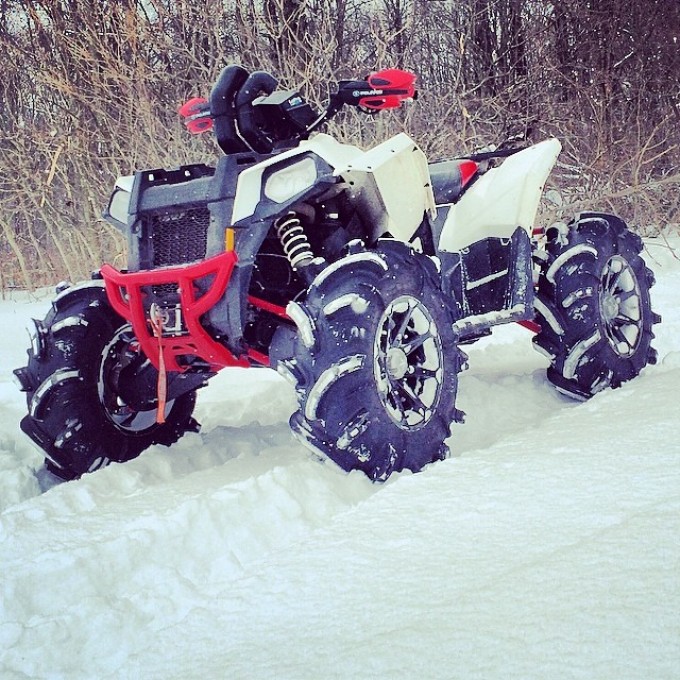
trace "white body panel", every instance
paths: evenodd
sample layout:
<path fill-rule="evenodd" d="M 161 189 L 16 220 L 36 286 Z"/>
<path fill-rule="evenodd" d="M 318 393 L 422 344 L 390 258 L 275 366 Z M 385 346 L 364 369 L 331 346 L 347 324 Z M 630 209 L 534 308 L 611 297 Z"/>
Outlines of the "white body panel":
<path fill-rule="evenodd" d="M 428 212 L 433 219 L 437 215 L 426 158 L 418 146 L 403 132 L 353 159 L 345 168 L 339 168 L 338 173 L 349 183 L 353 201 L 373 228 L 373 237 L 389 232 L 397 240 L 409 241 L 422 222 L 424 213 Z"/>
<path fill-rule="evenodd" d="M 134 175 L 126 175 L 117 178 L 114 189 L 109 201 L 108 210 L 109 215 L 121 225 L 127 224 L 131 194 L 134 182 Z"/>
<path fill-rule="evenodd" d="M 477 180 L 451 208 L 442 229 L 439 249 L 448 252 L 456 252 L 484 238 L 492 237 L 509 238 L 518 226 L 530 232 L 533 227 L 538 206 L 546 180 L 556 161 L 561 149 L 561 143 L 555 139 L 549 139 L 510 156 L 498 167 L 491 169 Z"/>
<path fill-rule="evenodd" d="M 364 153 L 359 148 L 346 144 L 342 144 L 326 134 L 318 134 L 311 139 L 303 141 L 295 148 L 277 155 L 242 171 L 238 179 L 232 220 L 233 224 L 253 214 L 261 197 L 262 177 L 266 168 L 281 161 L 310 152 L 317 154 L 333 168 L 346 167 L 349 162 Z"/>
<path fill-rule="evenodd" d="M 281 161 L 310 152 L 316 154 L 329 164 L 340 177 L 349 185 L 352 198 L 374 228 L 374 237 L 389 231 L 395 238 L 406 241 L 411 238 L 421 223 L 425 212 L 434 217 L 436 212 L 426 159 L 419 147 L 406 134 L 401 133 L 366 152 L 350 145 L 342 144 L 326 134 L 318 134 L 309 140 L 303 141 L 295 148 L 242 171 L 238 179 L 232 223 L 245 219 L 253 214 L 261 197 L 263 174 L 266 168 Z"/>
<path fill-rule="evenodd" d="M 317 134 L 312 139 L 303 141 L 296 147 L 242 171 L 238 178 L 232 224 L 253 215 L 262 194 L 263 173 L 270 165 L 310 152 L 325 160 L 349 186 L 352 197 L 359 209 L 374 226 L 374 237 L 388 232 L 396 239 L 408 241 L 418 228 L 426 212 L 434 219 L 436 211 L 426 158 L 418 146 L 406 134 L 401 133 L 366 152 L 351 145 L 343 144 L 326 134 Z M 549 139 L 509 157 L 498 167 L 490 170 L 477 179 L 456 204 L 452 205 L 443 226 L 439 246 L 442 251 L 456 252 L 484 238 L 492 237 L 509 238 L 518 226 L 531 231 L 544 185 L 561 149 L 559 140 Z M 118 199 L 113 207 L 117 217 L 127 211 L 133 176 L 125 176 L 117 179 Z"/>
<path fill-rule="evenodd" d="M 134 179 L 134 175 L 126 175 L 124 176 L 119 176 L 116 181 L 115 186 L 131 194 L 133 187 Z"/>

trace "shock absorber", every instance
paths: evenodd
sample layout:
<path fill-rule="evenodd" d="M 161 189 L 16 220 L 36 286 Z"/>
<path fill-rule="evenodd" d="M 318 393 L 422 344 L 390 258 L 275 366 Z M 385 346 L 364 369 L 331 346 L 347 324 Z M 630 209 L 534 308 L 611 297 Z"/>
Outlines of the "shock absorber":
<path fill-rule="evenodd" d="M 300 220 L 296 213 L 290 212 L 275 222 L 276 233 L 281 243 L 283 250 L 293 269 L 296 270 L 300 267 L 310 263 L 314 258 L 308 239 L 305 233 Z"/>

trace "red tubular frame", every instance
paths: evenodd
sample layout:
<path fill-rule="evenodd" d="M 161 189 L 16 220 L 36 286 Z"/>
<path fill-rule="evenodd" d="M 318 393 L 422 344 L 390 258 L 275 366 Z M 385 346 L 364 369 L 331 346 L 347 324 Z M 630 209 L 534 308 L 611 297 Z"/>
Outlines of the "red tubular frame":
<path fill-rule="evenodd" d="M 250 348 L 243 357 L 237 357 L 223 345 L 215 341 L 201 325 L 200 318 L 223 297 L 237 261 L 235 252 L 229 251 L 192 265 L 128 273 L 123 273 L 106 263 L 101 269 L 109 302 L 117 313 L 130 322 L 141 349 L 156 368 L 160 368 L 160 356 L 162 351 L 166 371 L 185 372 L 189 368 L 178 363 L 178 357 L 185 355 L 195 356 L 207 362 L 211 370 L 216 371 L 228 366 L 249 367 L 253 361 L 268 367 L 269 361 L 267 355 Z M 187 334 L 156 337 L 144 307 L 144 287 L 171 283 L 178 286 L 182 316 Z M 285 319 L 289 319 L 284 308 L 254 296 L 249 296 L 248 300 L 252 305 Z M 209 289 L 202 296 L 197 297 L 196 281 L 212 274 L 215 278 Z M 540 325 L 531 319 L 517 322 L 534 333 L 540 332 Z"/>
<path fill-rule="evenodd" d="M 249 295 L 248 300 L 249 303 L 258 308 L 273 314 L 281 318 L 292 321 L 286 312 L 286 308 L 264 300 L 255 296 Z"/>
<path fill-rule="evenodd" d="M 200 318 L 223 297 L 238 257 L 232 250 L 203 261 L 192 265 L 131 273 L 122 273 L 106 263 L 101 269 L 109 302 L 118 314 L 130 322 L 142 350 L 155 367 L 159 368 L 159 358 L 162 351 L 166 370 L 183 373 L 188 368 L 177 363 L 178 356 L 193 355 L 206 361 L 214 372 L 228 366 L 248 367 L 250 363 L 249 359 L 236 357 L 225 347 L 213 339 L 201 325 Z M 171 283 L 178 285 L 182 317 L 187 333 L 182 335 L 156 337 L 144 308 L 144 287 Z M 214 279 L 209 289 L 199 298 L 195 281 L 214 274 Z"/>

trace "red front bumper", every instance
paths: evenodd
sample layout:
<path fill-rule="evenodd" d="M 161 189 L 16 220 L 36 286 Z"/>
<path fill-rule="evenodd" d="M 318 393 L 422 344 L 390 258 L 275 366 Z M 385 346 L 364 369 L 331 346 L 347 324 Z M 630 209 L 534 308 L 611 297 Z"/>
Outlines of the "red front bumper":
<path fill-rule="evenodd" d="M 142 350 L 156 368 L 160 366 L 160 357 L 162 353 L 166 371 L 184 372 L 188 367 L 186 362 L 178 362 L 179 357 L 194 356 L 207 362 L 213 372 L 228 366 L 250 366 L 250 361 L 245 357 L 237 357 L 223 345 L 215 341 L 201 325 L 200 318 L 223 297 L 238 257 L 232 250 L 198 263 L 184 266 L 129 273 L 123 273 L 108 265 L 104 265 L 101 269 L 109 302 L 118 314 L 130 322 Z M 175 284 L 179 290 L 182 325 L 181 332 L 171 333 L 155 332 L 145 302 L 145 288 L 164 284 Z M 201 295 L 196 283 L 199 279 L 214 277 L 207 291 Z"/>

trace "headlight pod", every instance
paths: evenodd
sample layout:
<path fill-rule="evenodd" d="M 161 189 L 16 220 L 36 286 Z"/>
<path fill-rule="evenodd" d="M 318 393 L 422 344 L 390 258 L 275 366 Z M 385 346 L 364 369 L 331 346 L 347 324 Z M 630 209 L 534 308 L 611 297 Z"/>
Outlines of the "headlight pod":
<path fill-rule="evenodd" d="M 308 157 L 300 161 L 276 171 L 267 178 L 264 189 L 264 196 L 277 203 L 283 203 L 296 195 L 313 186 L 317 178 L 317 168 L 313 158 Z"/>
<path fill-rule="evenodd" d="M 134 181 L 134 175 L 118 177 L 113 193 L 111 195 L 108 205 L 104 213 L 104 218 L 118 228 L 123 229 L 127 225 L 130 200 Z"/>
<path fill-rule="evenodd" d="M 127 223 L 130 198 L 131 194 L 127 191 L 118 187 L 116 187 L 112 193 L 108 207 L 108 214 L 115 220 L 123 224 Z"/>

